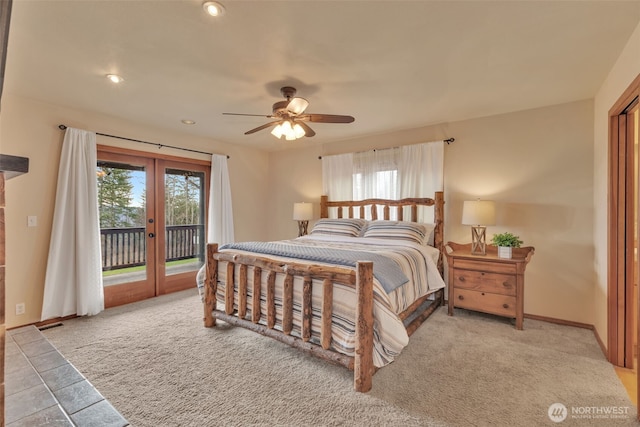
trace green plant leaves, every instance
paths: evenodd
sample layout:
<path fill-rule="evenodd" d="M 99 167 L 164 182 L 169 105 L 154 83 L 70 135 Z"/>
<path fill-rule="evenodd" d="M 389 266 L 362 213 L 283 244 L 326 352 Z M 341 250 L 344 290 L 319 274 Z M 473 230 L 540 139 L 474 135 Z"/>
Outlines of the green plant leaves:
<path fill-rule="evenodd" d="M 512 247 L 519 248 L 524 242 L 517 236 L 508 232 L 503 233 L 494 234 L 492 238 L 492 242 L 495 246 Z"/>

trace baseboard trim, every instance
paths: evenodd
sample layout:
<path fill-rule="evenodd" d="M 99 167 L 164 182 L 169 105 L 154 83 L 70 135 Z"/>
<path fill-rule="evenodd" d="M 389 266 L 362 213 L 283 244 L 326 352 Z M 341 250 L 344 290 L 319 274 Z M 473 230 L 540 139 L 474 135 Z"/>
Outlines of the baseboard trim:
<path fill-rule="evenodd" d="M 16 329 L 28 326 L 32 326 L 32 325 L 39 329 L 40 328 L 54 323 L 58 323 L 64 321 L 78 317 L 76 314 L 75 314 L 67 316 L 54 318 L 43 321 L 38 322 L 34 322 L 27 324 L 13 327 L 6 329 L 9 330 Z"/>
<path fill-rule="evenodd" d="M 524 317 L 529 319 L 543 321 L 556 324 L 581 328 L 588 329 L 592 331 L 597 342 L 605 358 L 608 360 L 607 354 L 607 350 L 594 325 L 579 322 L 571 321 L 543 316 L 536 315 L 524 313 Z"/>
<path fill-rule="evenodd" d="M 543 321 L 550 323 L 560 324 L 563 325 L 576 327 L 585 329 L 589 329 L 593 330 L 594 329 L 593 325 L 588 324 L 584 323 L 555 318 L 544 316 L 530 314 L 524 313 L 524 317 L 529 319 Z"/>
<path fill-rule="evenodd" d="M 38 328 L 54 323 L 58 323 L 60 322 L 78 317 L 76 313 L 72 315 L 50 319 L 43 321 L 34 323 L 34 325 Z"/>

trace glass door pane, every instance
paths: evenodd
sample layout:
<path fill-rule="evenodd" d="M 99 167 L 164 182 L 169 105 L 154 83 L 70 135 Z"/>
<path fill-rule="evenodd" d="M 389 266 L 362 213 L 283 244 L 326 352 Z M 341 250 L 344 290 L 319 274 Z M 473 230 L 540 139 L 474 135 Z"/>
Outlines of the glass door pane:
<path fill-rule="evenodd" d="M 155 295 L 156 268 L 155 255 L 156 248 L 154 210 L 154 161 L 150 159 L 99 150 L 97 167 L 98 195 L 101 235 L 101 250 L 105 306 L 110 307 L 144 299 Z"/>
<path fill-rule="evenodd" d="M 147 280 L 146 263 L 146 208 L 145 204 L 146 174 L 143 166 L 137 166 L 103 161 L 98 163 L 97 170 L 102 259 L 103 281 L 105 287 L 130 282 Z"/>
<path fill-rule="evenodd" d="M 173 168 L 166 168 L 164 179 L 164 211 L 165 223 L 164 243 L 165 253 L 165 275 L 170 276 L 190 272 L 195 272 L 204 264 L 205 230 L 205 172 Z"/>

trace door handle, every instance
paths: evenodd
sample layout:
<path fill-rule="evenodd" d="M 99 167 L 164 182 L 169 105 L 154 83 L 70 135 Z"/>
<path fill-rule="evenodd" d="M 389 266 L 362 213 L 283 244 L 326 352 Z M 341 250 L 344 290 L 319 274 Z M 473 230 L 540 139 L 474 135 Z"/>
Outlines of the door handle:
<path fill-rule="evenodd" d="M 149 233 L 148 236 L 150 238 L 154 238 L 155 236 L 155 234 L 153 233 Z"/>

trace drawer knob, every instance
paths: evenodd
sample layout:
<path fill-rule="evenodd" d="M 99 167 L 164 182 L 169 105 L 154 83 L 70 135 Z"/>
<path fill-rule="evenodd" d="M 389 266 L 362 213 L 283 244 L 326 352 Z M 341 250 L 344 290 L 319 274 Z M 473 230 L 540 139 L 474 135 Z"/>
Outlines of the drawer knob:
<path fill-rule="evenodd" d="M 460 276 L 459 279 L 460 282 L 465 282 L 465 278 L 464 276 Z"/>
<path fill-rule="evenodd" d="M 503 303 L 503 308 L 508 309 L 509 307 L 509 305 L 505 303 L 504 305 Z"/>
<path fill-rule="evenodd" d="M 503 286 L 506 287 L 510 287 L 510 284 L 507 282 L 503 282 Z"/>
<path fill-rule="evenodd" d="M 463 300 L 465 298 L 461 295 L 459 295 L 458 298 L 459 300 Z"/>

